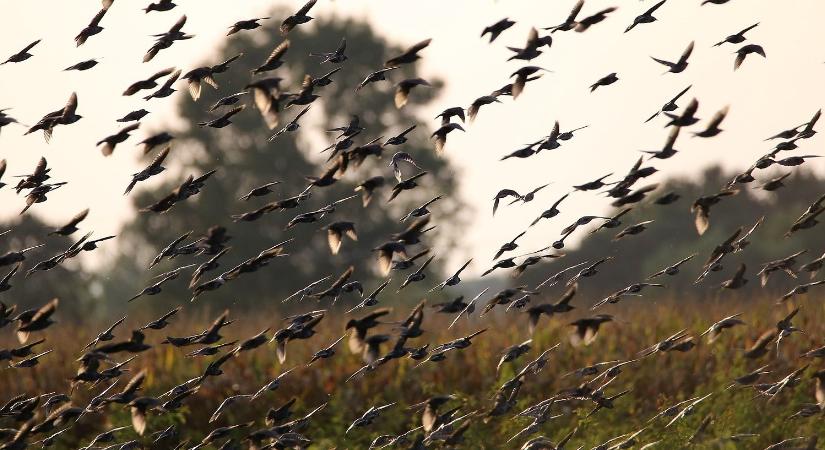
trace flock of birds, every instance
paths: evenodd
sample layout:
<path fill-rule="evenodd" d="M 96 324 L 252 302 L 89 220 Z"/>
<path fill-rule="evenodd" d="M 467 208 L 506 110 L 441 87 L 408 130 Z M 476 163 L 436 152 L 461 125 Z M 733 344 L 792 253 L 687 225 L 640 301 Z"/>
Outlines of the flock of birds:
<path fill-rule="evenodd" d="M 371 372 L 402 359 L 413 359 L 415 366 L 449 364 L 450 356 L 495 333 L 481 325 L 475 332 L 432 346 L 422 341 L 426 299 L 399 320 L 386 322 L 391 308 L 378 307 L 396 272 L 403 278 L 396 291 L 425 280 L 434 255 L 422 245 L 425 233 L 432 229 L 430 206 L 442 198 L 437 196 L 400 218 L 409 225 L 373 250 L 385 281 L 370 291 L 354 278 L 354 266 L 337 277 L 325 275 L 282 301 L 304 304 L 311 297 L 332 307 L 341 296 L 360 297 L 347 313 L 346 335 L 327 343 L 312 340 L 329 309 L 310 310 L 285 318 L 285 325 L 271 334 L 269 328 L 246 339 L 224 343 L 221 331 L 233 321 L 225 311 L 206 329 L 188 336 L 152 339 L 183 311 L 180 306 L 124 336 L 117 334 L 126 317 L 112 323 L 83 348 L 76 374 L 65 392 L 20 393 L 0 403 L 0 439 L 4 450 L 51 446 L 87 416 L 105 415 L 114 404 L 130 408 L 133 425 L 114 428 L 86 439 L 84 449 L 187 448 L 239 448 L 243 443 L 254 449 L 306 448 L 312 445 L 312 423 L 327 404 L 321 404 L 298 417 L 293 410 L 295 399 L 269 410 L 261 423 L 226 423 L 226 411 L 269 396 L 291 377 L 292 367 L 250 393 L 227 396 L 208 421 L 217 425 L 200 442 L 191 442 L 185 428 L 150 429 L 147 417 L 177 410 L 236 359 L 271 342 L 282 365 L 287 359 L 287 346 L 301 340 L 317 349 L 307 367 L 338 355 L 338 346 L 345 338 L 350 352 L 362 356 L 364 365 L 344 382 L 368 378 Z M 414 449 L 461 447 L 463 434 L 471 427 L 493 427 L 496 419 L 511 415 L 529 423 L 509 441 L 523 450 L 573 448 L 567 443 L 586 432 L 586 421 L 557 442 L 539 435 L 561 405 L 593 406 L 583 418 L 606 413 L 617 403 L 630 401 L 630 390 L 618 388 L 623 367 L 654 363 L 657 354 L 690 351 L 704 336 L 710 345 L 732 327 L 744 325 L 739 313 L 720 319 L 697 337 L 685 328 L 623 360 L 598 362 L 570 373 L 582 381 L 518 412 L 514 411 L 521 387 L 546 368 L 557 346 L 537 350 L 536 358 L 520 363 L 533 349 L 532 339 L 505 348 L 498 365 L 521 366 L 498 389 L 487 410 L 464 411 L 452 395 L 433 396 L 412 407 L 422 410 L 420 424 L 404 432 L 377 436 L 369 448 L 400 447 Z M 560 238 L 547 247 L 512 257 L 520 238 L 541 221 L 555 218 L 569 193 L 558 199 L 514 239 L 502 245 L 482 277 L 500 269 L 511 269 L 515 278 L 542 261 L 560 258 L 565 239 L 587 224 L 599 223 L 591 234 L 619 228 L 633 205 L 646 200 L 663 207 L 679 200 L 679 192 L 670 192 L 648 199 L 657 186 L 636 184 L 657 171 L 649 162 L 677 156 L 675 145 L 681 132 L 699 123 L 697 98 L 678 106 L 690 85 L 655 111 L 646 121 L 658 120 L 670 131 L 664 146 L 635 161 L 627 172 L 609 182 L 612 173 L 571 188 L 573 192 L 604 190 L 618 210 L 610 216 L 586 215 L 564 228 Z M 280 23 L 284 39 L 253 73 L 246 90 L 226 96 L 208 109 L 217 116 L 198 125 L 216 128 L 231 126 L 233 115 L 245 113 L 247 95 L 273 133 L 271 139 L 300 130 L 300 119 L 347 61 L 345 38 L 337 49 L 310 55 L 335 68 L 319 77 L 307 75 L 297 92 L 289 92 L 272 72 L 288 62 L 289 31 L 310 21 L 313 0 Z M 395 179 L 387 203 L 429 179 L 412 155 L 401 150 L 415 125 L 381 143 L 380 138 L 355 144 L 365 130 L 356 115 L 350 122 L 327 131 L 335 133 L 327 166 L 303 191 L 234 217 L 234 221 L 254 221 L 271 212 L 299 209 L 311 200 L 312 191 L 330 186 L 368 159 L 397 146 L 389 165 Z M 265 249 L 215 276 L 230 248 L 227 228 L 216 226 L 194 239 L 189 232 L 173 240 L 150 262 L 149 269 L 165 260 L 207 257 L 163 273 L 128 301 L 161 293 L 164 286 L 189 271 L 192 301 L 269 265 L 296 244 L 291 238 Z M 532 335 L 542 318 L 571 312 L 578 284 L 596 276 L 611 257 L 566 266 L 532 288 L 523 284 L 488 296 L 486 288 L 468 302 L 463 297 L 433 306 L 435 312 L 454 316 L 451 325 L 479 310 L 479 320 L 496 308 L 523 312 Z M 779 142 L 717 192 L 694 200 L 691 208 L 699 235 L 709 228 L 711 208 L 722 202 L 733 202 L 740 187 L 755 182 L 760 171 L 775 165 L 794 168 L 819 155 L 788 155 L 816 133 L 819 110 L 811 119 L 768 138 Z M 44 333 L 53 325 L 60 301 L 55 299 L 40 307 L 24 311 L 0 302 L 0 328 L 14 326 L 20 346 L 0 350 L 10 369 L 25 370 L 50 362 Z M 198 348 L 186 356 L 215 356 L 201 375 L 161 392 L 144 390 L 145 371 L 138 370 L 125 384 L 120 381 L 141 353 L 156 345 Z M 438 115 L 441 125 L 430 135 L 439 154 L 446 149 L 448 135 L 503 98 L 518 99 L 545 69 L 526 64 L 512 73 L 512 82 L 473 101 L 468 108 L 450 107 Z M 198 101 L 203 83 L 218 88 L 217 80 L 242 54 L 219 64 L 195 68 L 184 74 L 177 68 L 164 69 L 127 87 L 125 97 L 152 89 L 146 100 L 170 97 L 177 82 L 186 81 L 192 99 Z M 806 404 L 797 414 L 805 418 L 825 411 L 825 370 L 812 371 L 806 364 L 775 381 L 764 381 L 769 372 L 767 364 L 733 380 L 731 386 L 750 387 L 757 396 L 772 399 L 799 385 L 805 373 L 816 379 L 815 403 Z M 613 16 L 616 7 L 583 14 L 584 0 L 580 0 L 561 24 L 530 32 L 522 47 L 510 47 L 512 60 L 530 62 L 552 46 L 554 32 L 584 32 Z M 592 449 L 650 448 L 660 442 L 651 422 L 663 419 L 665 428 L 693 413 L 700 403 L 713 401 L 711 392 L 676 403 L 658 413 L 647 427 L 622 434 Z M 783 304 L 825 282 L 815 278 L 825 263 L 825 255 L 802 261 L 805 250 L 764 263 L 757 275 L 765 286 L 772 274 L 785 273 L 794 278 L 811 275 L 777 301 Z M 336 255 L 346 239 L 357 240 L 356 223 L 328 220 L 355 195 L 294 215 L 285 229 L 324 220 L 331 253 Z M 20 176 L 12 188 L 26 199 L 21 215 L 66 183 L 52 180 L 52 169 L 43 157 L 31 173 Z M 724 257 L 747 250 L 749 239 L 763 221 L 744 224 L 716 247 L 703 264 L 696 282 L 723 268 Z M 698 255 L 691 254 L 593 304 L 593 311 L 663 285 L 657 281 L 682 274 L 682 266 Z M 127 182 L 126 195 L 140 182 L 161 174 L 175 136 L 163 131 L 138 142 L 145 154 L 156 152 L 152 162 Z M 743 357 L 758 360 L 801 330 L 793 324 L 799 306 L 767 330 Z M 186 178 L 175 190 L 142 210 L 147 214 L 164 213 L 206 188 L 213 171 Z M 24 277 L 49 270 L 86 251 L 92 251 L 114 236 L 95 238 L 88 232 L 66 249 L 29 267 Z M 354 96 L 371 84 L 389 80 L 400 66 L 416 62 L 431 42 L 428 38 L 390 59 L 356 87 Z M 72 94 L 65 106 L 45 115 L 25 132 L 42 131 L 48 141 L 56 130 L 80 121 L 78 95 Z M 389 398 L 384 404 L 367 405 L 341 434 L 379 431 L 382 415 L 407 413 Z M 550 134 L 501 158 L 525 158 L 561 147 L 582 128 L 562 131 L 557 121 Z M 614 320 L 609 314 L 596 314 L 571 322 L 570 345 L 591 345 L 601 326 Z M 758 23 L 724 38 L 716 46 L 737 46 L 734 69 L 766 51 L 746 36 Z M 97 142 L 104 156 L 112 155 L 149 112 L 139 108 L 117 121 L 129 125 Z M 12 267 L 0 281 L 0 293 L 11 289 L 17 273 L 41 245 L 10 251 L 0 256 L 0 267 Z M 168 31 L 158 34 L 142 60 L 148 62 L 178 41 L 194 38 L 185 32 L 186 16 L 182 16 Z M 788 226 L 787 237 L 816 226 L 825 206 L 823 195 Z M 535 201 L 546 184 L 524 194 L 504 188 L 494 198 L 493 215 L 505 199 L 511 204 Z M 380 176 L 365 180 L 356 187 L 366 208 L 392 178 Z M 103 8 L 75 38 L 78 46 L 102 32 L 101 21 L 115 0 L 103 0 Z M 397 80 L 395 103 L 401 109 L 417 87 L 430 85 L 425 79 Z M 673 74 L 688 68 L 694 47 L 692 41 L 676 61 L 652 58 Z M 694 136 L 710 139 L 721 132 L 727 108 L 716 113 Z M 767 448 L 815 449 L 817 437 L 793 436 Z M 634 18 L 626 33 L 657 20 L 654 14 L 668 3 L 662 0 Z M 482 29 L 491 44 L 516 23 L 506 18 Z M 655 224 L 647 221 L 625 225 L 613 239 L 631 239 Z M 90 211 L 86 210 L 52 232 L 63 237 L 75 234 Z M 737 289 L 747 284 L 748 269 L 742 264 L 720 288 Z M 255 30 L 269 17 L 242 20 L 230 26 L 228 35 Z M 459 284 L 472 259 L 430 290 L 442 290 Z M 238 200 L 244 202 L 274 194 L 277 181 L 257 187 Z M 559 285 L 566 288 L 559 301 L 534 304 L 541 291 Z M 4 63 L 24 63 L 35 54 L 39 39 L 9 57 Z M 76 404 L 72 395 L 81 385 L 96 390 L 89 404 Z M 177 7 L 171 0 L 159 0 L 145 8 L 146 13 L 170 11 Z M 603 89 L 619 80 L 615 72 L 595 81 L 590 90 Z M 762 183 L 767 192 L 781 188 L 789 173 Z M 98 63 L 95 59 L 78 63 L 65 70 L 90 70 Z M 20 123 L 2 109 L 0 129 Z M 740 434 L 726 438 L 744 445 L 757 434 Z M 825 358 L 825 346 L 805 352 L 804 357 Z M 372 329 L 395 323 L 394 333 L 378 334 Z M 280 116 L 301 109 L 283 126 Z M 6 168 L 5 160 L 0 161 L 0 189 Z M 724 4 L 730 0 L 704 0 L 701 4 Z"/>

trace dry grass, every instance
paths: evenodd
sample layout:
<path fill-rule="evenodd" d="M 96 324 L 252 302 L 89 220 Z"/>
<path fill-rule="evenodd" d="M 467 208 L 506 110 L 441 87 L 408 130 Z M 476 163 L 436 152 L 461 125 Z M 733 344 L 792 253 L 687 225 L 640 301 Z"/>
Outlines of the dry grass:
<path fill-rule="evenodd" d="M 269 407 L 276 407 L 293 397 L 298 398 L 296 411 L 298 415 L 325 401 L 331 402 L 306 431 L 318 448 L 362 448 L 379 434 L 399 433 L 419 425 L 419 417 L 405 408 L 432 395 L 456 393 L 465 404 L 463 411 L 486 410 L 496 389 L 526 362 L 556 343 L 561 343 L 546 369 L 526 381 L 514 412 L 583 381 L 564 373 L 599 361 L 634 358 L 640 350 L 685 327 L 695 337 L 713 322 L 739 311 L 748 325 L 727 330 L 714 345 L 703 342 L 687 353 L 656 354 L 628 368 L 605 390 L 608 395 L 630 388 L 631 393 L 617 401 L 615 408 L 584 419 L 592 404 L 579 401 L 565 403 L 553 412 L 564 415 L 545 424 L 540 433 L 557 440 L 577 425 L 579 430 L 568 448 L 591 447 L 615 436 L 649 426 L 640 436 L 641 443 L 664 439 L 657 448 L 675 448 L 684 443 L 708 413 L 714 420 L 693 448 L 761 448 L 790 436 L 822 434 L 821 417 L 787 420 L 804 403 L 814 403 L 812 372 L 822 367 L 821 361 L 798 359 L 803 351 L 823 344 L 816 337 L 825 334 L 825 313 L 815 294 L 800 299 L 802 310 L 793 323 L 805 331 L 784 340 L 779 358 L 774 351 L 759 360 L 745 360 L 742 350 L 789 311 L 791 305 L 775 306 L 772 299 L 731 299 L 708 301 L 657 299 L 653 293 L 603 311 L 616 315 L 617 321 L 605 325 L 597 340 L 589 347 L 574 347 L 567 342 L 568 322 L 588 314 L 581 298 L 572 302 L 579 307 L 570 314 L 542 320 L 530 353 L 494 375 L 501 349 L 526 339 L 526 316 L 518 312 L 491 314 L 480 319 L 461 320 L 454 329 L 446 330 L 451 317 L 427 311 L 423 327 L 427 332 L 409 344 L 441 343 L 484 327 L 489 330 L 466 349 L 448 354 L 448 360 L 415 368 L 412 360 L 393 361 L 346 385 L 343 381 L 363 364 L 342 343 L 333 359 L 319 361 L 310 368 L 303 367 L 313 353 L 344 334 L 344 314 L 329 314 L 311 340 L 289 343 L 287 363 L 279 366 L 272 344 L 244 354 L 225 365 L 225 375 L 209 379 L 183 409 L 169 414 L 151 416 L 149 430 L 155 431 L 171 422 L 180 423 L 187 437 L 198 439 L 217 426 L 258 418 L 257 427 L 264 427 L 261 419 Z M 0 399 L 18 393 L 67 392 L 79 349 L 90 339 L 89 327 L 74 327 L 62 322 L 46 331 L 44 347 L 56 350 L 33 369 L 0 369 Z M 142 394 L 159 395 L 170 387 L 200 374 L 211 358 L 186 358 L 184 350 L 158 344 L 131 363 L 132 372 L 144 367 L 149 374 Z M 776 381 L 796 368 L 811 363 L 800 385 L 770 401 L 747 388 L 724 390 L 733 378 L 764 364 L 771 364 L 772 373 L 765 380 Z M 504 442 L 529 421 L 511 418 L 513 413 L 485 424 L 478 420 L 466 435 L 465 448 L 512 448 Z M 87 442 L 96 430 L 129 423 L 128 410 L 112 405 L 106 414 L 88 416 L 54 448 L 67 448 Z M 249 404 L 238 404 L 215 424 L 206 423 L 211 413 L 227 395 L 252 392 L 285 369 L 296 367 L 279 390 Z M 714 393 L 689 416 L 664 431 L 664 422 L 646 423 L 657 411 L 682 399 Z M 185 312 L 165 330 L 148 333 L 148 341 L 154 345 L 167 335 L 187 335 L 203 329 L 213 315 L 205 311 Z M 281 327 L 280 316 L 233 316 L 236 322 L 223 330 L 227 340 L 247 338 L 268 327 Z M 344 436 L 345 427 L 372 404 L 399 402 L 372 426 Z M 759 433 L 759 438 L 739 444 L 719 442 L 719 438 L 740 433 Z M 98 388 L 79 387 L 72 400 L 81 406 Z M 129 318 L 127 326 L 138 326 L 151 317 Z M 408 308 L 397 307 L 393 318 L 404 317 Z M 372 332 L 392 331 L 388 324 Z M 9 327 L 2 333 L 4 339 L 11 335 Z M 13 343 L 0 340 L 0 348 Z"/>

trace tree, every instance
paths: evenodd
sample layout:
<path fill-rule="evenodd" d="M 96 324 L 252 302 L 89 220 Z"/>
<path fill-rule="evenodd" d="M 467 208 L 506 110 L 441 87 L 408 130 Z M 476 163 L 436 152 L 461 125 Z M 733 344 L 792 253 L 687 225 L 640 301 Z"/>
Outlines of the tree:
<path fill-rule="evenodd" d="M 440 82 L 432 79 L 433 88 L 416 88 L 408 106 L 398 111 L 393 104 L 394 83 L 415 76 L 415 66 L 407 65 L 389 75 L 392 82 L 373 83 L 355 94 L 354 89 L 369 73 L 382 67 L 384 59 L 398 52 L 362 22 L 317 19 L 309 27 L 300 27 L 288 35 L 291 43 L 282 68 L 264 75 L 283 77 L 282 84 L 297 92 L 305 72 L 317 77 L 337 67 L 308 56 L 309 52 L 332 51 L 346 36 L 348 58 L 330 85 L 319 89 L 321 96 L 302 119 L 297 133 L 287 133 L 270 142 L 266 139 L 275 132 L 266 127 L 260 114 L 250 105 L 233 119 L 233 125 L 222 129 L 200 128 L 193 124 L 209 119 L 206 109 L 219 98 L 242 90 L 250 81 L 250 71 L 259 65 L 281 40 L 276 27 L 270 26 L 233 36 L 217 53 L 216 62 L 243 53 L 228 72 L 217 76 L 220 88 L 214 91 L 205 85 L 202 98 L 195 104 L 188 95 L 178 95 L 178 108 L 185 127 L 176 131 L 164 185 L 155 190 L 134 192 L 136 208 L 148 205 L 169 192 L 189 174 L 197 176 L 213 169 L 218 169 L 200 194 L 175 206 L 166 214 L 142 213 L 120 233 L 121 257 L 107 291 L 109 297 L 127 298 L 149 280 L 144 268 L 155 254 L 176 237 L 191 230 L 193 238 L 216 224 L 229 229 L 231 251 L 221 260 L 222 268 L 209 274 L 214 276 L 275 243 L 294 238 L 286 248 L 290 257 L 281 258 L 259 273 L 244 277 L 230 287 L 210 293 L 201 300 L 222 304 L 238 300 L 249 305 L 279 299 L 325 275 L 336 277 L 350 265 L 356 266 L 355 276 L 368 290 L 377 284 L 373 248 L 404 227 L 399 218 L 434 195 L 443 194 L 445 198 L 433 206 L 434 216 L 455 217 L 460 204 L 451 195 L 455 189 L 453 174 L 447 163 L 436 155 L 428 138 L 432 130 L 414 116 L 415 105 L 432 100 Z M 312 188 L 310 200 L 293 210 L 271 213 L 254 222 L 231 223 L 230 216 L 257 208 L 269 201 L 296 195 L 308 185 L 304 177 L 321 173 L 326 154 L 319 151 L 331 142 L 334 134 L 319 131 L 348 123 L 351 114 L 357 114 L 366 130 L 356 138 L 356 146 L 381 136 L 387 139 L 413 124 L 417 125 L 404 146 L 384 148 L 384 159 L 371 158 L 328 188 Z M 358 197 L 338 206 L 337 211 L 320 222 L 284 230 L 285 223 L 298 213 L 314 210 L 339 199 L 355 194 L 353 187 L 372 176 L 381 174 L 387 179 L 387 185 L 365 209 Z M 418 188 L 387 204 L 385 198 L 394 182 L 388 159 L 397 150 L 409 152 L 428 173 Z M 338 255 L 330 255 L 322 225 L 341 220 L 355 221 L 359 242 L 345 242 Z M 271 197 L 244 202 L 236 200 L 252 188 L 271 181 L 280 181 Z M 163 287 L 166 298 L 187 298 L 183 282 Z M 442 224 L 439 228 L 441 248 L 449 249 L 451 233 L 461 228 Z M 304 107 L 292 106 L 280 112 L 281 127 Z M 163 271 L 204 258 L 167 261 L 157 268 Z"/>
<path fill-rule="evenodd" d="M 577 248 L 563 250 L 567 255 L 552 265 L 530 270 L 518 283 L 534 285 L 562 268 L 583 261 L 594 262 L 609 255 L 614 258 L 600 268 L 599 274 L 580 283 L 579 297 L 587 308 L 606 295 L 625 287 L 630 283 L 644 281 L 648 276 L 694 253 L 698 255 L 676 276 L 663 276 L 654 281 L 667 285 L 667 289 L 660 291 L 651 289 L 644 293 L 649 302 L 659 297 L 683 299 L 701 299 L 728 298 L 737 294 L 720 291 L 719 284 L 733 275 L 740 262 L 747 265 L 746 277 L 751 281 L 738 293 L 746 296 L 761 288 L 757 274 L 763 263 L 779 259 L 804 249 L 809 251 L 799 259 L 801 265 L 820 256 L 824 250 L 820 227 L 798 232 L 787 238 L 783 236 L 795 219 L 813 202 L 825 193 L 825 181 L 804 170 L 799 170 L 785 181 L 785 187 L 773 192 L 754 190 L 761 182 L 735 186 L 741 191 L 735 196 L 727 198 L 711 209 L 709 230 L 701 236 L 697 235 L 689 208 L 694 199 L 717 192 L 735 176 L 717 167 L 709 167 L 696 180 L 676 178 L 667 180 L 643 202 L 633 206 L 633 210 L 621 218 L 622 224 L 618 228 L 603 230 L 591 235 L 587 234 L 594 226 L 580 228 L 576 233 L 584 238 Z M 720 271 L 712 274 L 699 284 L 693 284 L 713 248 L 724 241 L 740 226 L 745 232 L 763 216 L 765 220 L 749 239 L 750 243 L 744 251 L 727 256 Z M 799 283 L 808 282 L 807 278 L 796 280 L 782 274 L 772 276 L 767 289 L 777 297 Z M 625 227 L 647 220 L 654 220 L 643 233 L 611 242 L 615 235 Z M 677 202 L 669 205 L 656 205 L 651 200 L 671 190 L 682 196 Z M 605 214 L 610 216 L 620 210 L 616 209 Z"/>

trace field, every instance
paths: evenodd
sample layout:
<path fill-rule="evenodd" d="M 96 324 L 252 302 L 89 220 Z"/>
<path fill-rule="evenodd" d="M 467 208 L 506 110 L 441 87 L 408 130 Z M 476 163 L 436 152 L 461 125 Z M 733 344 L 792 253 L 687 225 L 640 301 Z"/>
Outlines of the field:
<path fill-rule="evenodd" d="M 497 377 L 495 368 L 503 348 L 526 340 L 526 316 L 523 312 L 495 313 L 460 321 L 450 330 L 445 329 L 453 317 L 426 309 L 422 337 L 410 340 L 409 346 L 442 343 L 483 328 L 496 332 L 479 335 L 468 349 L 449 352 L 445 361 L 414 367 L 418 362 L 407 359 L 395 360 L 345 384 L 345 380 L 363 365 L 359 356 L 351 354 L 343 341 L 334 357 L 304 367 L 312 353 L 341 337 L 347 317 L 341 312 L 329 313 L 311 340 L 289 342 L 286 363 L 278 365 L 273 343 L 242 354 L 223 366 L 226 375 L 205 380 L 199 392 L 175 412 L 150 415 L 146 436 L 173 423 L 185 428 L 189 437 L 199 438 L 218 426 L 258 419 L 253 429 L 261 428 L 264 412 L 296 396 L 295 418 L 328 400 L 329 404 L 313 418 L 306 432 L 313 440 L 312 448 L 365 448 L 379 434 L 398 434 L 421 425 L 420 413 L 407 408 L 434 395 L 454 394 L 458 397 L 446 407 L 461 406 L 460 414 L 478 412 L 464 436 L 464 448 L 496 449 L 517 448 L 529 438 L 525 435 L 507 444 L 507 440 L 531 421 L 514 415 L 525 408 L 586 380 L 566 373 L 600 361 L 633 359 L 641 350 L 686 327 L 699 345 L 687 352 L 657 353 L 628 366 L 604 389 L 607 397 L 627 389 L 631 392 L 615 401 L 614 407 L 585 418 L 594 405 L 591 401 L 574 400 L 556 403 L 550 411 L 553 416 L 531 436 L 545 435 L 556 442 L 577 426 L 578 430 L 566 448 L 590 448 L 620 435 L 644 429 L 638 436 L 639 445 L 661 440 L 656 448 L 692 448 L 762 448 L 791 436 L 822 435 L 821 416 L 791 418 L 805 404 L 815 403 L 813 372 L 821 367 L 819 361 L 799 357 L 805 350 L 822 345 L 808 337 L 822 334 L 825 314 L 815 295 L 800 297 L 801 311 L 793 323 L 804 331 L 783 340 L 779 356 L 772 341 L 769 354 L 753 361 L 743 357 L 744 349 L 792 309 L 791 305 L 775 306 L 774 299 L 732 298 L 705 300 L 678 298 L 662 299 L 652 294 L 600 311 L 616 315 L 616 321 L 605 324 L 594 343 L 585 347 L 573 347 L 568 341 L 569 322 L 587 314 L 586 299 L 574 298 L 575 311 L 540 321 L 530 352 L 513 363 L 505 363 Z M 198 310 L 183 315 L 163 331 L 150 331 L 146 340 L 155 347 L 144 353 L 129 366 L 133 374 L 143 367 L 149 372 L 141 394 L 157 396 L 177 384 L 200 374 L 212 357 L 188 358 L 183 355 L 195 347 L 177 348 L 158 344 L 164 337 L 190 334 L 204 329 L 219 312 Z M 87 327 L 62 324 L 42 333 L 55 353 L 45 356 L 41 365 L 31 369 L 5 369 L 0 372 L 0 398 L 6 399 L 17 393 L 67 392 L 79 349 L 95 335 Z M 526 363 L 559 342 L 546 369 L 527 377 L 513 410 L 486 422 L 482 419 L 493 403 L 494 392 Z M 727 389 L 733 379 L 765 364 L 770 371 L 759 382 L 772 382 L 809 363 L 799 385 L 785 390 L 771 399 L 746 386 Z M 109 405 L 109 414 L 89 414 L 72 431 L 88 436 L 113 426 L 130 425 L 129 410 L 121 405 Z M 225 341 L 245 339 L 268 327 L 275 329 L 282 325 L 280 318 L 259 315 L 239 317 L 223 331 Z M 292 368 L 279 389 L 249 403 L 242 399 L 213 424 L 206 423 L 214 410 L 226 396 L 255 392 L 263 383 Z M 659 411 L 681 400 L 712 394 L 695 408 L 695 412 L 664 428 L 669 418 L 647 422 Z M 740 311 L 746 324 L 725 331 L 711 346 L 698 337 L 712 322 Z M 384 405 L 390 399 L 398 401 L 369 427 L 344 433 L 348 425 L 371 405 Z M 75 448 L 82 444 L 66 433 L 53 448 Z M 88 399 L 103 388 L 80 386 L 76 399 Z M 390 320 L 402 320 L 409 307 L 397 306 Z M 127 327 L 138 326 L 152 317 L 137 317 L 126 322 Z M 746 433 L 758 434 L 736 442 L 725 438 Z M 370 333 L 390 332 L 393 325 L 381 325 Z M 693 436 L 705 418 L 711 418 L 707 427 Z M 126 430 L 121 440 L 132 439 L 132 430 Z M 0 347 L 14 344 L 6 339 Z M 6 328 L 4 339 L 12 334 Z"/>

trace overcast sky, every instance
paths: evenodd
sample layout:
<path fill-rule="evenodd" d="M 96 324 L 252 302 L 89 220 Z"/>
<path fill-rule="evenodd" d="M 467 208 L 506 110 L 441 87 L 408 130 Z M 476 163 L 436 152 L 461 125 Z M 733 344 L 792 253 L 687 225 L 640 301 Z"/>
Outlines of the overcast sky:
<path fill-rule="evenodd" d="M 722 127 L 727 131 L 714 139 L 690 139 L 685 132 L 676 145 L 681 154 L 655 165 L 662 171 L 655 179 L 678 174 L 693 174 L 715 162 L 740 170 L 771 148 L 762 140 L 768 135 L 808 120 L 825 102 L 825 46 L 825 1 L 732 0 L 728 5 L 699 6 L 700 0 L 670 0 L 655 14 L 659 21 L 623 34 L 626 25 L 655 1 L 615 0 L 587 0 L 582 17 L 611 5 L 620 9 L 585 33 L 555 33 L 553 47 L 531 63 L 554 71 L 529 84 L 521 98 L 485 107 L 466 133 L 451 133 L 446 152 L 457 168 L 461 193 L 478 214 L 466 236 L 465 246 L 484 260 L 575 184 L 584 183 L 609 172 L 625 172 L 643 149 L 659 149 L 668 134 L 661 121 L 641 122 L 683 87 L 694 85 L 681 107 L 694 95 L 700 100 L 699 116 L 706 120 L 727 104 L 731 112 Z M 0 136 L 0 158 L 9 159 L 8 176 L 30 172 L 41 155 L 48 158 L 54 178 L 71 182 L 51 197 L 47 208 L 32 208 L 48 221 L 58 223 L 87 206 L 93 209 L 85 225 L 99 234 L 114 232 L 133 214 L 121 190 L 137 167 L 136 143 L 141 132 L 105 159 L 93 143 L 120 128 L 113 120 L 140 106 L 153 111 L 141 128 L 155 131 L 174 119 L 174 101 L 150 101 L 119 95 L 126 86 L 164 67 L 177 66 L 185 71 L 213 57 L 212 52 L 232 22 L 266 14 L 271 6 L 290 5 L 297 9 L 299 2 L 252 0 L 177 0 L 179 7 L 168 13 L 144 14 L 140 9 L 149 1 L 117 0 L 102 22 L 105 31 L 77 49 L 72 40 L 101 7 L 97 0 L 15 2 L 0 15 L 2 60 L 35 39 L 43 39 L 28 62 L 0 66 L 0 107 L 22 122 L 33 125 L 43 114 L 61 107 L 72 91 L 78 91 L 80 123 L 58 128 L 50 145 L 39 135 L 22 136 L 24 127 L 6 126 Z M 522 46 L 531 26 L 552 26 L 564 20 L 574 0 L 491 0 L 320 0 L 312 15 L 363 17 L 392 42 L 405 46 L 432 37 L 432 45 L 422 52 L 422 75 L 442 78 L 446 85 L 433 105 L 419 112 L 428 119 L 448 106 L 468 106 L 475 98 L 502 86 L 522 63 L 504 63 L 510 53 L 504 46 Z M 526 236 L 524 248 L 545 246 L 557 238 L 559 229 L 581 215 L 605 212 L 608 201 L 598 196 L 581 194 L 571 196 L 561 218 Z M 549 133 L 555 119 L 561 122 L 562 131 L 589 124 L 560 149 L 523 160 L 497 161 L 504 155 Z M 148 36 L 168 29 L 184 12 L 189 19 L 184 30 L 197 36 L 190 41 L 179 42 L 145 65 L 140 59 L 153 40 Z M 750 42 L 762 44 L 769 58 L 751 55 L 739 71 L 733 72 L 735 44 L 712 48 L 715 42 L 757 21 L 761 25 L 747 34 Z M 523 192 L 545 183 L 553 183 L 530 204 L 502 209 L 494 220 L 490 216 L 493 194 L 505 186 Z M 675 61 L 692 39 L 697 43 L 686 72 L 662 75 L 663 68 L 649 56 Z M 482 28 L 506 16 L 518 22 L 492 45 L 478 37 Z M 8 188 L 0 191 L 0 214 L 16 215 L 23 203 Z M 99 66 L 87 72 L 61 72 L 63 68 L 92 57 L 102 58 Z M 608 73 L 618 72 L 619 82 L 590 94 L 588 86 Z M 821 134 L 804 142 L 801 152 L 823 155 Z M 825 158 L 805 165 L 819 173 L 825 173 Z"/>

